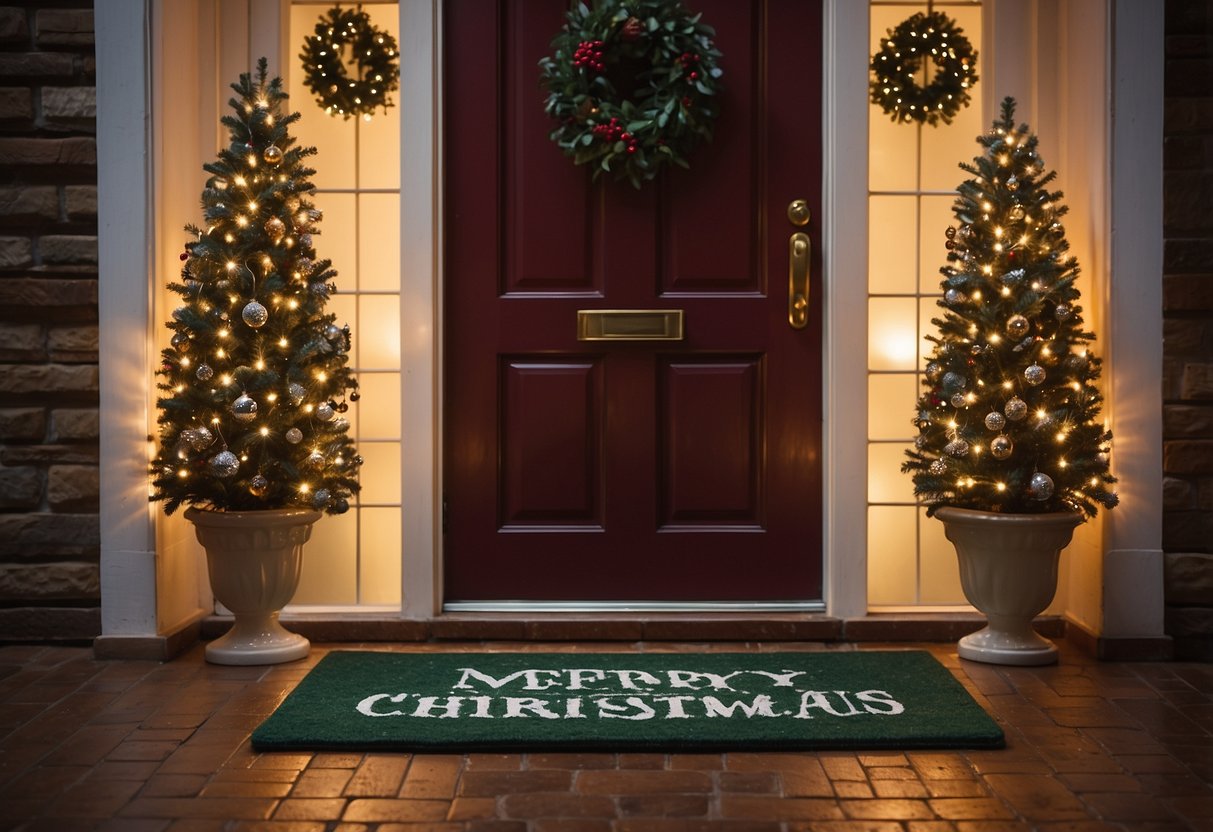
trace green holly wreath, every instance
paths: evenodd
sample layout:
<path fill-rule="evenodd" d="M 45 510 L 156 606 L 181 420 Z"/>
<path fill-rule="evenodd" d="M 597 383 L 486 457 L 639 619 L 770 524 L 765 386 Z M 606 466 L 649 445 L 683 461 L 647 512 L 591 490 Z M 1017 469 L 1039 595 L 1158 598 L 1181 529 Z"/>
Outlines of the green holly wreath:
<path fill-rule="evenodd" d="M 306 85 L 316 96 L 317 103 L 330 115 L 340 115 L 345 119 L 360 115 L 369 120 L 374 110 L 381 106 L 385 111 L 393 104 L 388 94 L 398 89 L 399 73 L 397 44 L 392 35 L 373 26 L 369 17 L 364 11 L 334 7 L 321 16 L 315 26 L 314 35 L 306 37 L 299 57 L 303 63 Z M 349 45 L 357 71 L 357 77 L 350 77 L 342 58 L 343 48 Z"/>
<path fill-rule="evenodd" d="M 723 74 L 716 61 L 721 55 L 712 42 L 715 31 L 675 0 L 597 0 L 592 9 L 582 2 L 567 14 L 567 22 L 551 43 L 555 54 L 541 59 L 542 81 L 548 92 L 544 110 L 559 123 L 549 136 L 576 164 L 591 164 L 594 178 L 606 171 L 637 186 L 653 178 L 669 163 L 688 168 L 687 156 L 701 141 L 711 139 L 717 111 L 718 78 Z"/>
<path fill-rule="evenodd" d="M 870 86 L 871 100 L 896 122 L 950 123 L 954 115 L 971 100 L 969 91 L 977 81 L 976 66 L 977 53 L 954 21 L 941 12 L 923 13 L 918 12 L 887 33 L 871 61 L 872 80 Z M 926 86 L 919 86 L 914 77 L 927 59 L 934 64 L 935 72 Z"/>

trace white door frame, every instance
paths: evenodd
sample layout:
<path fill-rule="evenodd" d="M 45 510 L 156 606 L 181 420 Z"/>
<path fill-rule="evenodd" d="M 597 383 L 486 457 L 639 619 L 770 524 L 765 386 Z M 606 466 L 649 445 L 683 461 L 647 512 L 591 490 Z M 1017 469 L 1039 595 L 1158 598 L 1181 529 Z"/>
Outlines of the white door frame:
<path fill-rule="evenodd" d="M 205 587 L 181 585 L 197 579 L 196 551 L 146 503 L 148 436 L 154 433 L 154 314 L 151 287 L 163 282 L 181 236 L 172 232 L 189 213 L 165 198 L 181 169 L 193 175 L 209 151 L 196 137 L 214 129 L 214 113 L 194 100 L 164 94 L 184 55 L 222 82 L 215 95 L 224 96 L 229 70 L 254 47 L 256 4 L 243 0 L 191 0 L 199 21 L 229 20 L 231 10 L 245 9 L 245 42 L 242 48 L 188 27 L 165 27 L 164 0 L 109 0 L 97 23 L 101 364 L 101 570 L 104 638 L 161 639 L 205 613 Z M 1057 145 L 1079 143 L 1102 161 L 1095 183 L 1104 188 L 1088 220 L 1105 244 L 1101 262 L 1083 265 L 1095 275 L 1108 382 L 1108 414 L 1119 435 L 1113 461 L 1127 499 L 1105 526 L 1096 575 L 1078 574 L 1079 595 L 1095 601 L 1080 617 L 1098 635 L 1161 636 L 1161 199 L 1162 10 L 1148 0 L 1063 0 L 1059 4 L 1063 53 L 1085 44 L 1084 61 L 1071 61 L 1066 86 L 1101 101 L 1095 125 L 1065 124 Z M 825 591 L 829 615 L 846 619 L 866 613 L 866 439 L 852 424 L 866 409 L 866 246 L 854 242 L 866 239 L 867 5 L 853 0 L 825 0 L 823 244 L 826 252 L 825 365 Z M 441 603 L 441 237 L 441 0 L 401 0 L 401 17 L 402 239 L 403 617 L 428 620 L 439 612 Z M 167 152 L 187 132 L 199 152 Z M 1104 29 L 1083 24 L 1093 16 L 1108 23 Z M 1141 604 L 1142 585 L 1158 590 Z M 992 10 L 1008 7 L 1004 0 L 986 0 Z M 1052 4 L 1031 4 L 1034 16 Z M 261 53 L 281 42 L 255 44 Z M 1048 83 L 1032 80 L 1043 96 Z"/>

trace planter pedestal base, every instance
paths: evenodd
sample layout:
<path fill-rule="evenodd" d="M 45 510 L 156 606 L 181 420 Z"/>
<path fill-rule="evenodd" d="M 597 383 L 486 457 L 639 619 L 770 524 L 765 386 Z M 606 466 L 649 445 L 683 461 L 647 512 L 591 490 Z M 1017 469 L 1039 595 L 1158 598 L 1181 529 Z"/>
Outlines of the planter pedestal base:
<path fill-rule="evenodd" d="M 964 637 L 958 641 L 958 653 L 961 658 L 974 661 L 1012 666 L 1038 666 L 1056 663 L 1058 659 L 1058 648 L 1050 641 L 1042 637 L 1029 627 L 1025 633 L 1018 628 L 987 626 L 981 630 Z"/>
<path fill-rule="evenodd" d="M 205 648 L 205 657 L 208 662 L 226 665 L 257 665 L 281 663 L 305 658 L 309 654 L 310 644 L 307 638 L 286 630 L 279 622 L 277 612 L 269 615 L 245 615 L 236 617 L 231 629 L 222 636 L 207 644 Z"/>

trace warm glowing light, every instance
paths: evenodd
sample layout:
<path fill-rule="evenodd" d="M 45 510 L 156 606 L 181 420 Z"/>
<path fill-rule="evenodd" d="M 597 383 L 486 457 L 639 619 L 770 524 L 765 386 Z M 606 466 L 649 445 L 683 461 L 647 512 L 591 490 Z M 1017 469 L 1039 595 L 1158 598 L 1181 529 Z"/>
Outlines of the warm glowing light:
<path fill-rule="evenodd" d="M 184 479 L 188 477 L 189 473 L 187 469 L 183 468 L 178 470 L 178 474 L 179 478 Z"/>
<path fill-rule="evenodd" d="M 988 276 L 992 274 L 992 267 L 989 265 L 982 265 L 982 273 Z"/>
<path fill-rule="evenodd" d="M 1002 297 L 1007 297 L 1011 295 L 1011 290 L 1007 287 L 1003 286 L 1000 291 Z"/>
<path fill-rule="evenodd" d="M 1067 461 L 1063 457 L 1058 463 L 1059 468 L 1065 469 L 1068 465 Z"/>
<path fill-rule="evenodd" d="M 230 232 L 226 233 L 224 238 L 226 243 L 230 243 L 234 242 L 235 238 Z"/>
<path fill-rule="evenodd" d="M 1006 491 L 1006 484 L 1002 482 L 997 482 L 996 487 L 997 491 L 1002 492 Z"/>
<path fill-rule="evenodd" d="M 949 428 L 954 429 L 955 429 L 959 426 L 955 420 L 950 420 L 947 424 Z"/>
<path fill-rule="evenodd" d="M 289 300 L 287 305 L 289 309 L 294 310 L 298 308 L 298 301 L 293 298 Z"/>
<path fill-rule="evenodd" d="M 174 392 L 179 393 L 183 392 L 185 388 L 184 389 L 184 385 L 176 385 L 178 386 L 174 387 Z"/>
<path fill-rule="evenodd" d="M 1094 487 L 1098 486 L 1099 482 L 1098 477 L 1092 477 L 1089 482 L 1090 486 Z"/>
<path fill-rule="evenodd" d="M 236 263 L 233 261 L 227 261 L 225 265 L 226 270 L 230 272 L 236 270 Z"/>
<path fill-rule="evenodd" d="M 271 392 L 266 395 L 266 400 L 271 403 L 276 401 L 278 397 L 276 393 Z"/>
<path fill-rule="evenodd" d="M 327 381 L 328 377 L 326 372 L 322 370 L 317 372 L 316 377 L 318 381 L 323 382 Z"/>
<path fill-rule="evenodd" d="M 242 228 L 246 228 L 249 223 L 248 218 L 242 215 L 238 215 L 236 218 L 237 225 Z"/>
<path fill-rule="evenodd" d="M 242 187 L 246 185 L 246 179 L 241 175 L 237 175 L 234 179 L 235 184 Z"/>
<path fill-rule="evenodd" d="M 1043 408 L 1039 408 L 1036 412 L 1036 418 L 1041 421 L 1047 420 L 1047 411 Z"/>
<path fill-rule="evenodd" d="M 226 338 L 230 336 L 230 331 L 225 327 L 218 329 L 217 333 L 218 337 L 222 338 Z"/>
<path fill-rule="evenodd" d="M 1056 441 L 1059 443 L 1063 443 L 1066 439 L 1067 434 L 1063 431 L 1059 431 L 1055 436 Z"/>
<path fill-rule="evenodd" d="M 994 235 L 996 239 L 1001 239 L 1005 231 L 999 226 L 994 227 Z"/>
<path fill-rule="evenodd" d="M 230 386 L 233 382 L 233 377 L 229 374 L 223 374 L 220 378 L 220 383 L 226 386 Z"/>
<path fill-rule="evenodd" d="M 186 356 L 182 356 L 180 359 L 180 366 L 183 368 L 188 368 L 191 364 L 190 359 Z"/>
<path fill-rule="evenodd" d="M 259 204 L 255 201 L 250 200 L 247 207 L 250 212 L 255 212 L 259 210 Z"/>
<path fill-rule="evenodd" d="M 264 370 L 266 366 L 264 360 L 258 359 L 254 364 L 255 369 L 260 370 Z"/>
<path fill-rule="evenodd" d="M 260 436 L 268 436 L 269 432 L 269 427 L 264 426 L 259 429 Z"/>
<path fill-rule="evenodd" d="M 215 353 L 218 358 L 226 358 L 226 353 L 223 348 L 218 348 Z"/>
<path fill-rule="evenodd" d="M 1003 381 L 1002 387 L 1007 390 L 1013 389 L 1013 383 L 1009 380 Z"/>
<path fill-rule="evenodd" d="M 310 403 L 304 405 L 303 409 L 305 413 L 310 413 L 314 410 L 314 406 Z"/>
<path fill-rule="evenodd" d="M 974 301 L 978 301 L 982 300 L 983 296 L 981 290 L 975 290 L 971 296 Z"/>
<path fill-rule="evenodd" d="M 284 337 L 281 337 L 278 342 L 278 346 L 283 347 L 281 348 L 286 348 L 289 344 L 288 340 Z"/>
<path fill-rule="evenodd" d="M 299 492 L 305 494 L 310 492 L 310 485 L 307 483 L 302 483 L 299 487 Z"/>
<path fill-rule="evenodd" d="M 991 344 L 997 344 L 1001 343 L 1001 336 L 997 333 L 992 333 L 988 339 Z"/>
<path fill-rule="evenodd" d="M 219 417 L 213 417 L 211 421 L 212 425 L 216 425 L 220 424 L 221 419 L 220 421 Z"/>

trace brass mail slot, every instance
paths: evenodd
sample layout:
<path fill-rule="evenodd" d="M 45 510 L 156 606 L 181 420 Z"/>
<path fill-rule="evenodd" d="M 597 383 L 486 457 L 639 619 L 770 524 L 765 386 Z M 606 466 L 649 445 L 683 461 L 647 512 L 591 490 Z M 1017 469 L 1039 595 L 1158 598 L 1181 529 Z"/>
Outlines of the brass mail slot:
<path fill-rule="evenodd" d="M 577 314 L 577 338 L 581 341 L 630 340 L 636 341 L 643 340 L 678 341 L 683 339 L 684 310 L 598 310 L 579 310 Z"/>

